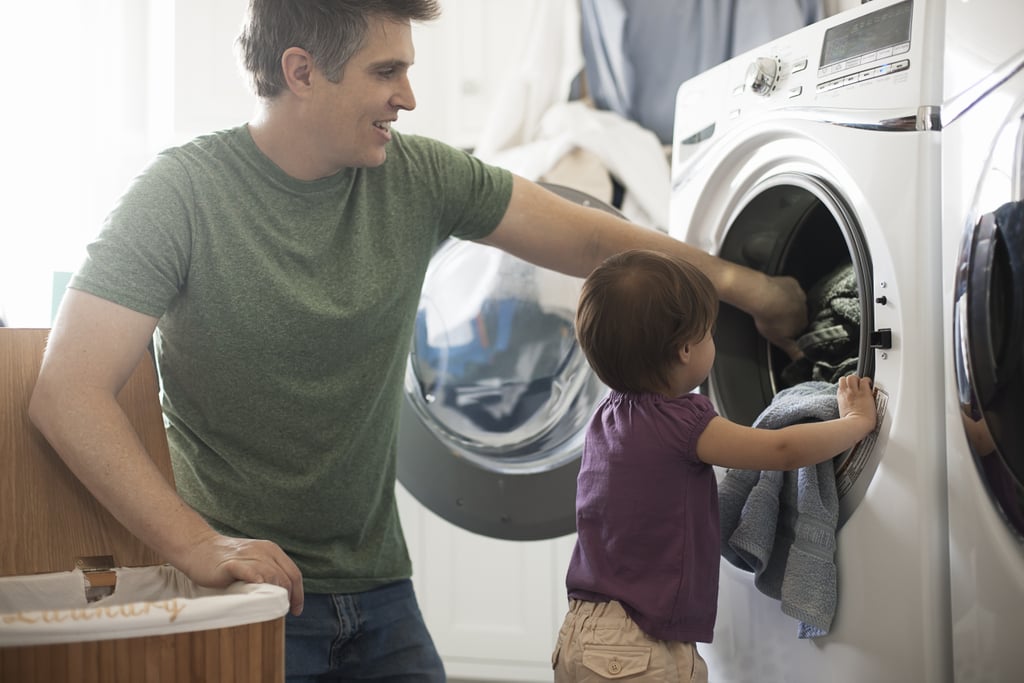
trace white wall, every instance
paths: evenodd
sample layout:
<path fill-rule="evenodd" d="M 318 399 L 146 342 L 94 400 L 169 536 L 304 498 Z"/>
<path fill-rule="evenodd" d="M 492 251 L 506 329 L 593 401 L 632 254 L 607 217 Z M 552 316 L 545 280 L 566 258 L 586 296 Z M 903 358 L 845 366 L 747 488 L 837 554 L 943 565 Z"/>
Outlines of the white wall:
<path fill-rule="evenodd" d="M 173 133 L 177 140 L 186 140 L 199 134 L 239 125 L 250 117 L 255 101 L 236 59 L 234 43 L 240 29 L 247 4 L 247 0 L 175 0 L 173 16 L 174 35 L 173 86 Z"/>
<path fill-rule="evenodd" d="M 831 16 L 835 13 L 851 9 L 862 4 L 861 0 L 824 0 L 824 5 L 827 15 Z"/>
<path fill-rule="evenodd" d="M 9 79 L 0 113 L 4 167 L 1 186 L 3 212 L 0 216 L 0 311 L 11 325 L 44 326 L 49 325 L 52 271 L 73 268 L 80 259 L 82 246 L 95 232 L 113 200 L 149 154 L 146 137 L 145 109 L 147 74 L 146 3 L 135 0 L 107 0 L 98 3 L 81 0 L 57 0 L 45 3 L 0 2 L 0 41 L 8 58 Z"/>

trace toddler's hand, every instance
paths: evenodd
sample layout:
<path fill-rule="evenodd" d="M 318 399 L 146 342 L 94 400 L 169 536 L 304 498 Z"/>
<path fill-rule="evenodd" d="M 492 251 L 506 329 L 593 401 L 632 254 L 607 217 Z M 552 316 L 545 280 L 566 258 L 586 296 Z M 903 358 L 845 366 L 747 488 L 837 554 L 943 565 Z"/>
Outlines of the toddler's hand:
<path fill-rule="evenodd" d="M 865 425 L 865 435 L 875 428 L 877 417 L 877 411 L 872 384 L 870 379 L 851 374 L 840 378 L 838 383 L 837 398 L 840 417 L 863 420 Z"/>

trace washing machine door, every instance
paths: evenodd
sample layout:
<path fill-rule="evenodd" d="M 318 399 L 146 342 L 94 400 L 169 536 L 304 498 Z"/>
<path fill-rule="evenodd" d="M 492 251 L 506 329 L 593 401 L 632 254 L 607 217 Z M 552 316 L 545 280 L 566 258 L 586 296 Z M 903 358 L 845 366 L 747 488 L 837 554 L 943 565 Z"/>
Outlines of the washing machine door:
<path fill-rule="evenodd" d="M 1024 133 L 1024 104 L 1021 100 L 999 134 L 980 182 L 969 224 L 961 245 L 955 280 L 953 327 L 954 365 L 961 414 L 976 466 L 994 503 L 1010 527 L 1024 540 L 1024 341 Z"/>
<path fill-rule="evenodd" d="M 737 199 L 737 211 L 730 218 L 718 252 L 719 257 L 769 274 L 795 277 L 807 294 L 811 326 L 797 340 L 805 355 L 796 362 L 760 335 L 751 316 L 723 302 L 720 306 L 715 333 L 717 356 L 704 389 L 713 400 L 721 415 L 740 424 L 754 424 L 779 391 L 805 382 L 818 381 L 835 384 L 841 376 L 852 373 L 875 379 L 873 331 L 875 327 L 872 297 L 873 265 L 865 236 L 846 195 L 820 174 L 783 170 L 770 175 L 754 184 Z M 867 439 L 835 459 L 836 488 L 839 499 L 839 526 L 844 525 L 863 500 L 880 462 L 880 451 L 874 448 L 874 439 Z"/>
<path fill-rule="evenodd" d="M 607 388 L 594 376 L 574 338 L 574 316 L 582 280 L 533 266 L 500 250 L 466 241 L 450 240 L 439 249 L 426 273 L 407 367 L 399 435 L 398 478 L 413 496 L 434 513 L 469 531 L 501 539 L 541 540 L 575 532 L 575 490 L 585 426 L 596 404 L 607 394 Z M 586 194 L 567 187 L 541 183 L 566 199 L 620 215 L 615 209 Z"/>

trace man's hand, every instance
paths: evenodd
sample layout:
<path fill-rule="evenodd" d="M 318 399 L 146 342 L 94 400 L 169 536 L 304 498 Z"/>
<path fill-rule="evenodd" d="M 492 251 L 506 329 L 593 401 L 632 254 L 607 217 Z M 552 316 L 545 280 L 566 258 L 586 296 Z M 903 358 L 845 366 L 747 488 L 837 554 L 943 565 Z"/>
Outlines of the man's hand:
<path fill-rule="evenodd" d="M 791 359 L 795 360 L 803 355 L 796 343 L 796 337 L 806 329 L 808 322 L 806 295 L 796 279 L 788 276 L 766 276 L 766 284 L 760 294 L 761 300 L 756 308 L 757 312 L 754 318 L 756 326 L 761 335 L 787 353 Z"/>
<path fill-rule="evenodd" d="M 187 555 L 186 561 L 174 564 L 198 585 L 222 589 L 237 580 L 253 583 L 267 583 L 283 587 L 288 591 L 291 613 L 297 616 L 302 612 L 304 597 L 301 573 L 292 560 L 275 544 L 269 541 L 237 538 L 220 535 L 212 531 L 198 540 Z"/>

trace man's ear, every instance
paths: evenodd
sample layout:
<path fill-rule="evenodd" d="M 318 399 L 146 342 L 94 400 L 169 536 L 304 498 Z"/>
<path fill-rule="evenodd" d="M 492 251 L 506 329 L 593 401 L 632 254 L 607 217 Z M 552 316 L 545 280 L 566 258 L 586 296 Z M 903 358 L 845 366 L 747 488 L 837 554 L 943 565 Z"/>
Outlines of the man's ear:
<path fill-rule="evenodd" d="M 290 47 L 282 54 L 281 65 L 287 86 L 293 93 L 300 95 L 311 88 L 311 77 L 314 66 L 312 56 L 305 50 L 298 47 Z"/>

